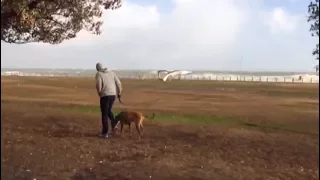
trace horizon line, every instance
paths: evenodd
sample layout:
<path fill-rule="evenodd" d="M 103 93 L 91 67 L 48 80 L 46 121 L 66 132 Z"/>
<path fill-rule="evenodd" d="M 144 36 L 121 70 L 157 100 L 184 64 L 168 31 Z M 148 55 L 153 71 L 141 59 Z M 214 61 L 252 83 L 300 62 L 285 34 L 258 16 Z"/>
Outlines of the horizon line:
<path fill-rule="evenodd" d="M 195 70 L 187 69 L 178 69 L 172 68 L 164 69 L 166 68 L 156 69 L 151 68 L 149 69 L 112 69 L 110 70 L 121 71 L 149 71 L 168 70 L 179 70 L 184 71 L 182 70 L 195 71 L 207 71 L 226 72 L 284 72 L 301 73 L 305 72 L 312 73 L 318 73 L 315 71 L 307 71 L 283 70 L 218 70 L 210 69 L 212 70 L 206 69 L 193 69 Z M 83 68 L 31 68 L 29 67 L 25 68 L 21 68 L 1 67 L 1 71 L 3 69 L 41 69 L 62 70 L 89 70 L 96 71 L 96 69 L 90 68 L 91 69 Z"/>

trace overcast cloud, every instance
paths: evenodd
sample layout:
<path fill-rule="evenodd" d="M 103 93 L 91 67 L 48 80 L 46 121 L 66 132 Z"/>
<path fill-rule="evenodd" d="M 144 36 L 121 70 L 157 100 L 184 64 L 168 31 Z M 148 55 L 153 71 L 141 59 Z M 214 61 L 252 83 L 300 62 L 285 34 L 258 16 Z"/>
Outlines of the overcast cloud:
<path fill-rule="evenodd" d="M 159 6 L 159 2 L 133 1 L 124 1 L 123 7 L 117 10 L 104 13 L 104 19 L 103 34 L 99 36 L 92 35 L 82 31 L 75 39 L 67 41 L 59 45 L 34 44 L 18 45 L 1 43 L 1 67 L 34 68 L 94 68 L 96 62 L 100 62 L 113 69 L 178 69 L 233 70 L 270 71 L 314 71 L 313 67 L 317 62 L 311 53 L 318 39 L 309 36 L 309 25 L 306 21 L 308 0 L 297 1 L 291 0 L 165 0 Z M 276 1 L 281 3 L 271 3 Z"/>

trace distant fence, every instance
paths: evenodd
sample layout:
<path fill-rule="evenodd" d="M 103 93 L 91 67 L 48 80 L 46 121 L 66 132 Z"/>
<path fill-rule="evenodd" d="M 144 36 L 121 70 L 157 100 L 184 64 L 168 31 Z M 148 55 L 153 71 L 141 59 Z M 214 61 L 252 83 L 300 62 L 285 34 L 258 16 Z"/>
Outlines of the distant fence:
<path fill-rule="evenodd" d="M 187 75 L 183 75 L 185 76 L 177 77 L 178 76 L 168 78 L 167 82 L 168 81 L 173 80 L 195 80 L 216 81 L 228 81 L 249 82 L 261 82 L 288 83 L 319 83 L 319 79 L 317 78 L 307 78 L 299 77 L 301 78 L 285 77 L 276 77 L 268 76 L 270 77 L 256 76 L 218 76 L 220 75 L 214 76 L 205 76 Z M 146 75 L 144 76 L 119 76 L 119 78 L 124 79 L 142 79 L 140 80 L 147 79 L 159 79 L 157 75 Z"/>
<path fill-rule="evenodd" d="M 319 83 L 319 78 L 311 77 L 303 77 L 301 76 L 298 78 L 279 76 L 226 76 L 220 75 L 212 76 L 190 75 L 182 75 L 181 77 L 177 76 L 171 77 L 169 77 L 167 81 L 174 80 L 195 80 L 216 81 L 228 81 L 249 82 L 259 82 L 288 83 Z M 80 74 L 40 74 L 24 74 L 20 73 L 22 74 L 3 74 L 0 76 L 27 76 L 48 77 L 94 77 L 94 74 L 88 74 L 84 75 Z M 149 79 L 158 79 L 160 78 L 156 75 L 143 75 L 139 76 L 135 75 L 136 76 L 130 75 L 124 75 L 118 74 L 119 78 L 124 79 L 142 79 L 140 80 Z"/>

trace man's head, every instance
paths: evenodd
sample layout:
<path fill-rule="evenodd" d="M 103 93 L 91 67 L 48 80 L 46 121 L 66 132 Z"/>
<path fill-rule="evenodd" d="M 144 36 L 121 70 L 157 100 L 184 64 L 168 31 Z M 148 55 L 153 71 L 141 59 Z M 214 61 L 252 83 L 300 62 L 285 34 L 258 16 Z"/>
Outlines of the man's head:
<path fill-rule="evenodd" d="M 103 65 L 101 63 L 97 63 L 96 66 L 96 70 L 98 71 L 102 71 L 106 69 L 107 68 L 103 68 Z"/>

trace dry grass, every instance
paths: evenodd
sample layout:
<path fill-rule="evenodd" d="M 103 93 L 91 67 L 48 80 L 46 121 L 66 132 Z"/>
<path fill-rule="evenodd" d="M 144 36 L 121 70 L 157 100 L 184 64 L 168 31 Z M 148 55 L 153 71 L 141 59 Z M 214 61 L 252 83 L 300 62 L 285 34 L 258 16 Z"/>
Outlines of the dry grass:
<path fill-rule="evenodd" d="M 156 112 L 156 121 L 146 121 L 146 134 L 140 142 L 134 137 L 100 139 L 95 136 L 100 130 L 100 123 L 98 103 L 92 78 L 61 78 L 1 77 L 1 110 L 2 132 L 1 138 L 2 179 L 72 179 L 76 180 L 125 179 L 227 179 L 304 179 L 309 180 L 318 179 L 319 137 L 318 120 L 319 116 L 318 85 L 251 83 L 195 81 L 175 81 L 164 83 L 160 81 L 148 80 L 143 81 L 123 80 L 124 88 L 123 100 L 126 105 L 115 104 L 117 111 L 124 109 L 140 110 L 146 113 Z"/>

